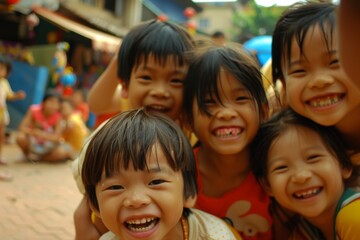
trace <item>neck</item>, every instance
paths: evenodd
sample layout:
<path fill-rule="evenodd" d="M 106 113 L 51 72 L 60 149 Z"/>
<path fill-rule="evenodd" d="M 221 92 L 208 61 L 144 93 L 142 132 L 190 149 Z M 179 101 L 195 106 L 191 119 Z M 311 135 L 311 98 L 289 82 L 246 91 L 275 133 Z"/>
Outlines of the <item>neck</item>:
<path fill-rule="evenodd" d="M 249 163 L 250 159 L 250 152 L 248 148 L 245 149 L 241 152 L 237 154 L 229 155 L 224 154 L 220 154 L 209 149 L 205 147 L 201 146 L 198 153 L 199 163 L 200 168 L 205 167 L 209 171 L 219 176 L 227 178 L 233 178 L 233 176 L 238 176 L 247 175 L 250 169 Z"/>
<path fill-rule="evenodd" d="M 319 216 L 312 218 L 307 218 L 308 221 L 312 224 L 319 229 L 325 238 L 326 239 L 334 239 L 334 229 L 333 225 L 335 220 L 334 221 L 335 216 L 334 216 L 336 209 L 336 205 L 330 209 L 323 213 Z"/>

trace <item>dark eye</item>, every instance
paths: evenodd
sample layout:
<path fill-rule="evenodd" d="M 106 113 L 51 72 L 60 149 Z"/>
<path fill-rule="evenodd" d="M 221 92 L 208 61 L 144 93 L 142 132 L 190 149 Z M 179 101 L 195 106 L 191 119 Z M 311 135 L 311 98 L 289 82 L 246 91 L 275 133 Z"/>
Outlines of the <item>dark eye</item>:
<path fill-rule="evenodd" d="M 248 100 L 251 99 L 247 96 L 238 96 L 236 99 L 236 101 L 239 101 L 237 102 L 242 101 Z"/>
<path fill-rule="evenodd" d="M 274 167 L 271 172 L 273 172 L 277 173 L 286 171 L 288 168 L 288 166 L 286 165 L 280 165 L 275 167 Z"/>
<path fill-rule="evenodd" d="M 291 70 L 290 75 L 297 75 L 305 73 L 305 70 L 303 69 L 297 69 L 292 71 Z"/>
<path fill-rule="evenodd" d="M 173 79 L 172 78 L 171 83 L 178 85 L 183 85 L 183 81 L 184 83 L 183 79 Z"/>
<path fill-rule="evenodd" d="M 206 105 L 212 105 L 216 103 L 217 102 L 213 99 L 206 99 L 205 102 Z"/>
<path fill-rule="evenodd" d="M 109 187 L 108 186 L 107 190 L 120 190 L 124 189 L 123 186 L 119 185 L 113 185 Z"/>
<path fill-rule="evenodd" d="M 321 155 L 315 154 L 311 155 L 306 159 L 311 162 L 315 162 L 319 160 L 320 156 Z"/>
<path fill-rule="evenodd" d="M 339 60 L 337 59 L 335 59 L 331 61 L 330 64 L 331 66 L 339 64 Z"/>
<path fill-rule="evenodd" d="M 147 80 L 151 80 L 151 77 L 147 75 L 142 75 L 138 77 L 139 79 L 149 81 Z"/>
<path fill-rule="evenodd" d="M 167 182 L 165 180 L 157 179 L 152 181 L 148 184 L 151 185 L 157 185 Z"/>

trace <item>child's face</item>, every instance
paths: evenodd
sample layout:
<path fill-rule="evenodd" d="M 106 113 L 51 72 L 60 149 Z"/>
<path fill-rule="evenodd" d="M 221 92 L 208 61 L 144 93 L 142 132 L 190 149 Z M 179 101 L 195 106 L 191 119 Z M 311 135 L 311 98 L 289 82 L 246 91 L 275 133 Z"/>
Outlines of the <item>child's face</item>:
<path fill-rule="evenodd" d="M 174 61 L 172 57 L 168 58 L 164 67 L 151 55 L 149 55 L 146 64 L 143 59 L 139 64 L 140 65 L 134 67 L 132 71 L 128 87 L 124 86 L 123 91 L 123 97 L 128 98 L 132 107 L 137 108 L 145 107 L 149 110 L 164 113 L 172 119 L 175 120 L 179 117 L 182 109 L 183 99 L 183 81 L 187 72 L 187 66 L 180 66 Z"/>
<path fill-rule="evenodd" d="M 196 99 L 193 104 L 193 129 L 196 135 L 204 147 L 207 147 L 220 154 L 237 154 L 247 148 L 257 132 L 259 127 L 259 117 L 255 102 L 251 95 L 238 80 L 226 71 L 221 71 L 218 86 L 220 97 L 223 104 L 222 106 L 216 98 L 211 99 L 210 95 L 206 101 L 206 102 L 212 116 L 200 113 Z"/>
<path fill-rule="evenodd" d="M 66 101 L 65 101 L 61 103 L 61 114 L 65 117 L 70 116 L 73 112 L 74 110 L 71 103 Z"/>
<path fill-rule="evenodd" d="M 5 64 L 1 64 L 0 62 L 0 78 L 6 78 L 7 76 L 7 68 L 6 68 Z"/>
<path fill-rule="evenodd" d="M 309 219 L 323 218 L 325 216 L 332 216 L 338 201 L 343 193 L 344 189 L 343 179 L 350 177 L 351 170 L 341 168 L 339 162 L 334 156 L 326 147 L 319 134 L 307 128 L 299 126 L 289 128 L 273 141 L 268 153 L 267 171 L 268 189 L 270 193 L 281 205 L 290 210 L 300 214 Z"/>
<path fill-rule="evenodd" d="M 330 53 L 328 50 L 320 28 L 321 27 L 317 26 L 307 32 L 303 47 L 305 57 L 300 55 L 300 50 L 294 38 L 292 41 L 290 60 L 290 64 L 285 60 L 282 65 L 285 81 L 287 103 L 298 113 L 322 125 L 328 126 L 337 124 L 342 118 L 356 107 L 360 103 L 360 99 L 353 84 L 347 77 L 339 64 L 337 47 L 337 37 L 335 33 L 333 40 L 329 41 Z"/>
<path fill-rule="evenodd" d="M 190 207 L 190 200 L 184 200 L 184 181 L 181 171 L 174 171 L 169 165 L 166 158 L 163 153 L 159 148 L 154 146 L 150 155 L 147 159 L 147 165 L 150 170 L 140 170 L 136 171 L 131 164 L 127 170 L 122 168 L 119 172 L 108 178 L 103 175 L 101 180 L 96 187 L 96 194 L 99 205 L 100 215 L 105 225 L 121 239 L 135 239 L 139 238 L 154 239 L 177 239 L 181 238 L 182 230 L 180 221 L 184 207 Z"/>
<path fill-rule="evenodd" d="M 56 97 L 50 97 L 45 101 L 44 101 L 43 105 L 43 109 L 45 114 L 50 115 L 60 110 L 60 100 Z"/>

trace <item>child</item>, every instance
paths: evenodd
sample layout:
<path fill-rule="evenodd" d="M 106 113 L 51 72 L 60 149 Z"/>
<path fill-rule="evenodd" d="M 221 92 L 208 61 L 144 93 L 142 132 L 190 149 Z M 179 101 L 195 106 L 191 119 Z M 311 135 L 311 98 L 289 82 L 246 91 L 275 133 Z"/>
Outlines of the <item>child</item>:
<path fill-rule="evenodd" d="M 197 189 L 196 178 L 196 166 L 191 146 L 181 129 L 175 122 L 160 114 L 151 114 L 141 109 L 122 113 L 109 120 L 94 136 L 88 145 L 82 170 L 82 179 L 92 207 L 101 218 L 110 231 L 99 239 L 203 239 L 237 239 L 226 223 L 220 219 L 199 210 L 191 209 L 196 198 Z"/>
<path fill-rule="evenodd" d="M 85 141 L 89 134 L 89 130 L 86 126 L 83 120 L 80 112 L 75 111 L 74 106 L 68 99 L 63 99 L 61 105 L 61 112 L 63 119 L 64 128 L 62 133 L 62 137 L 65 142 L 68 143 L 71 148 L 73 154 L 73 158 L 78 155 L 78 154 L 82 148 Z"/>
<path fill-rule="evenodd" d="M 74 110 L 80 113 L 82 118 L 85 124 L 88 120 L 89 116 L 89 107 L 87 101 L 86 103 L 86 99 L 84 91 L 81 89 L 76 89 L 72 94 L 70 100 L 73 105 L 75 109 Z"/>
<path fill-rule="evenodd" d="M 129 99 L 132 108 L 136 109 L 144 107 L 149 111 L 159 112 L 163 113 L 174 120 L 180 119 L 183 101 L 183 81 L 187 72 L 188 65 L 186 61 L 185 52 L 195 48 L 192 39 L 185 29 L 169 22 L 150 21 L 141 24 L 133 28 L 124 38 L 120 47 L 118 58 L 115 59 L 118 63 L 118 72 L 114 64 L 114 58 L 108 68 L 94 85 L 96 91 L 92 89 L 89 95 L 89 104 L 92 110 L 92 105 L 99 107 L 98 110 L 105 106 L 109 112 L 118 110 L 120 103 L 120 95 L 117 91 L 119 82 L 115 78 L 116 74 L 119 77 L 122 88 L 121 94 L 124 98 Z M 97 234 L 92 225 L 86 222 L 90 220 L 89 213 L 89 209 L 86 205 L 86 201 L 82 201 L 75 212 L 75 226 L 77 239 L 89 239 Z M 78 159 L 73 165 L 73 172 L 79 188 L 82 193 L 83 191 L 80 176 L 82 162 L 84 158 L 85 146 Z M 91 100 L 96 96 L 97 102 L 90 101 Z"/>
<path fill-rule="evenodd" d="M 188 73 L 185 84 L 184 97 L 184 108 L 194 132 L 199 140 L 199 147 L 194 149 L 197 161 L 199 193 L 195 207 L 211 214 L 228 220 L 241 235 L 243 239 L 272 239 L 272 222 L 268 209 L 270 199 L 255 180 L 250 170 L 250 153 L 249 146 L 257 132 L 261 121 L 266 117 L 267 101 L 260 71 L 253 59 L 238 47 L 228 44 L 222 47 L 210 46 L 198 49 L 191 57 Z"/>
<path fill-rule="evenodd" d="M 12 69 L 12 64 L 10 60 L 4 56 L 0 55 L 0 164 L 6 164 L 6 160 L 2 159 L 2 152 L 3 146 L 5 139 L 5 133 L 6 127 L 9 123 L 10 120 L 6 102 L 8 100 L 14 100 L 23 99 L 27 96 L 24 91 L 13 92 L 9 83 L 8 79 L 7 79 Z M 0 174 L 0 178 L 6 180 L 10 174 Z"/>
<path fill-rule="evenodd" d="M 253 143 L 254 150 L 251 165 L 257 179 L 277 202 L 285 208 L 298 214 L 306 220 L 305 224 L 316 233 L 313 239 L 355 239 L 360 233 L 360 215 L 355 213 L 360 212 L 360 194 L 344 187 L 344 182 L 351 177 L 353 166 L 345 150 L 343 140 L 334 128 L 319 125 L 289 109 L 280 113 L 261 127 L 258 134 Z M 305 239 L 303 235 L 300 239 Z"/>
<path fill-rule="evenodd" d="M 21 122 L 19 126 L 16 141 L 18 145 L 29 160 L 36 160 L 56 162 L 65 160 L 71 158 L 71 152 L 62 145 L 60 143 L 62 132 L 60 106 L 60 95 L 54 91 L 47 91 L 41 104 L 35 105 L 31 105 Z"/>
<path fill-rule="evenodd" d="M 273 80 L 279 79 L 284 83 L 287 104 L 298 113 L 322 125 L 329 126 L 335 125 L 345 138 L 348 148 L 356 152 L 360 152 L 360 102 L 359 91 L 345 74 L 339 62 L 338 52 L 337 48 L 338 42 L 338 37 L 335 33 L 334 26 L 336 10 L 336 6 L 330 3 L 312 3 L 300 3 L 289 8 L 278 21 L 273 34 L 272 48 L 273 74 Z"/>

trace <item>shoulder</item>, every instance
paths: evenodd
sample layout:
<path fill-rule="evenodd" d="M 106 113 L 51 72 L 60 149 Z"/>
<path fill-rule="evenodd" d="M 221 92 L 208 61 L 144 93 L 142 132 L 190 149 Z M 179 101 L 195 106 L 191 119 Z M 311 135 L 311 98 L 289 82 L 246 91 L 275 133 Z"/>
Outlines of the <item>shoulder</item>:
<path fill-rule="evenodd" d="M 343 205 L 341 209 L 339 211 L 336 218 L 336 231 L 338 235 L 341 239 L 351 239 L 352 237 L 360 235 L 360 228 L 359 230 L 360 222 L 360 194 L 358 193 L 354 193 L 353 195 L 348 198 L 347 197 L 347 201 L 343 201 Z"/>
<path fill-rule="evenodd" d="M 191 213 L 188 218 L 189 226 L 189 239 L 209 239 L 213 240 L 228 239 L 226 240 L 235 239 L 241 239 L 237 232 L 230 227 L 226 222 L 219 218 L 215 216 L 202 211 L 197 209 L 191 209 Z"/>
<path fill-rule="evenodd" d="M 115 234 L 110 231 L 108 232 L 107 232 L 101 236 L 99 240 L 120 240 L 120 238 L 118 238 Z"/>

